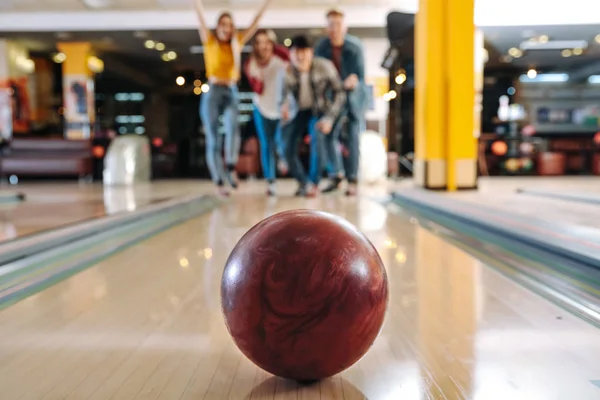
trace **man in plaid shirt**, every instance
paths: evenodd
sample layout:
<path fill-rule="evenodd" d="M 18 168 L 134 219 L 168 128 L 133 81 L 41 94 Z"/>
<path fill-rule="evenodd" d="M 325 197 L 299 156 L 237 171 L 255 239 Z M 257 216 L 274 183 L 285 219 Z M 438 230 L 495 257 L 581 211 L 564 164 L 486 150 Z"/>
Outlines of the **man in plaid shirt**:
<path fill-rule="evenodd" d="M 329 135 L 346 102 L 346 97 L 342 82 L 334 64 L 325 58 L 314 57 L 312 46 L 306 36 L 302 35 L 293 38 L 290 48 L 290 65 L 285 76 L 282 112 L 282 119 L 289 121 L 286 131 L 286 158 L 289 165 L 290 172 L 299 183 L 299 188 L 295 195 L 313 197 L 318 194 L 318 186 L 323 171 L 324 161 L 323 152 L 324 148 L 323 139 L 324 135 Z M 310 161 L 308 178 L 299 158 L 298 147 L 307 129 L 310 136 Z"/>

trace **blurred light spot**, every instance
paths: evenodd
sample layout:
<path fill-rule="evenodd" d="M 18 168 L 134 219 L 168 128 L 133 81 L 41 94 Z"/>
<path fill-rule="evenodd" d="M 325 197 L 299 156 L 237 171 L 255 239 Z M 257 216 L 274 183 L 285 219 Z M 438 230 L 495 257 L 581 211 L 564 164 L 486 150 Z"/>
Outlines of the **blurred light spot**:
<path fill-rule="evenodd" d="M 179 263 L 181 267 L 185 268 L 189 266 L 189 262 L 187 258 L 181 258 Z"/>
<path fill-rule="evenodd" d="M 207 248 L 205 249 L 204 250 L 204 257 L 208 260 L 212 258 L 213 253 L 211 248 Z"/>
<path fill-rule="evenodd" d="M 399 252 L 401 251 L 397 252 L 395 257 L 397 262 L 400 263 L 405 263 L 406 261 L 406 256 L 404 252 Z"/>

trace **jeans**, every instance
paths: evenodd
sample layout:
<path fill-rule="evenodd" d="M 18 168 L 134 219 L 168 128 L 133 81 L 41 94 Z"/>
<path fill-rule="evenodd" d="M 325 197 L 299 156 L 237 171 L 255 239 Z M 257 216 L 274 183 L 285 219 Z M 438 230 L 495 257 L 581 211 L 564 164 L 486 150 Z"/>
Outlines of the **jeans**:
<path fill-rule="evenodd" d="M 276 155 L 281 155 L 281 136 L 280 121 L 267 118 L 262 115 L 257 107 L 255 105 L 253 112 L 253 118 L 260 144 L 261 154 L 261 161 L 264 178 L 268 181 L 274 181 L 276 177 Z"/>
<path fill-rule="evenodd" d="M 325 146 L 327 153 L 329 176 L 333 178 L 343 176 L 344 172 L 347 179 L 351 182 L 356 182 L 358 177 L 359 155 L 359 136 L 363 123 L 360 119 L 346 109 L 337 119 L 331 133 L 325 136 Z M 341 153 L 339 143 L 344 143 L 349 151 L 349 155 L 345 163 Z M 342 135 L 342 130 L 346 127 L 346 135 Z"/>
<path fill-rule="evenodd" d="M 301 185 L 305 185 L 310 182 L 316 185 L 319 184 L 322 172 L 323 162 L 322 158 L 323 148 L 323 133 L 316 128 L 316 124 L 319 118 L 313 116 L 312 110 L 300 110 L 291 122 L 285 127 L 286 133 L 285 155 L 292 175 Z M 299 157 L 298 149 L 301 142 L 308 128 L 311 141 L 310 144 L 310 152 L 309 173 L 307 177 Z"/>
<path fill-rule="evenodd" d="M 217 184 L 222 184 L 227 175 L 224 169 L 224 164 L 222 154 L 222 141 L 218 130 L 221 117 L 225 132 L 225 161 L 229 169 L 232 170 L 237 162 L 239 153 L 240 139 L 238 120 L 238 104 L 239 100 L 237 87 L 233 86 L 211 85 L 210 90 L 206 93 L 202 94 L 200 105 L 200 115 L 204 128 L 206 139 L 206 159 L 212 180 Z"/>

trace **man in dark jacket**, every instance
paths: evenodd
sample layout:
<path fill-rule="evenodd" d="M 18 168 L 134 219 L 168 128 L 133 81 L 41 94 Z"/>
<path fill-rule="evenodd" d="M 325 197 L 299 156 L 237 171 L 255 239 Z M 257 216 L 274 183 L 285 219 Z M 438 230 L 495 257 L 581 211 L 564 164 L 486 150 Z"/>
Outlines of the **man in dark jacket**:
<path fill-rule="evenodd" d="M 337 190 L 341 183 L 344 175 L 344 165 L 339 147 L 340 137 L 345 126 L 346 146 L 349 152 L 345 173 L 348 184 L 347 195 L 355 195 L 358 175 L 359 153 L 359 134 L 364 124 L 364 118 L 367 102 L 367 94 L 365 82 L 364 54 L 362 44 L 357 37 L 347 34 L 347 28 L 344 18 L 344 14 L 340 11 L 335 9 L 327 12 L 327 27 L 328 37 L 321 40 L 315 48 L 315 56 L 331 60 L 336 67 L 342 80 L 347 100 L 340 116 L 336 121 L 332 134 L 325 139 L 331 182 L 324 192 L 329 192 Z"/>
<path fill-rule="evenodd" d="M 286 129 L 286 156 L 291 174 L 298 180 L 300 185 L 296 195 L 316 196 L 318 192 L 318 186 L 323 169 L 323 137 L 330 134 L 346 102 L 346 98 L 341 81 L 335 67 L 332 62 L 326 59 L 314 56 L 313 50 L 307 37 L 302 35 L 294 38 L 290 47 L 290 57 L 291 63 L 285 76 L 282 111 L 282 117 L 285 121 L 294 115 Z M 307 178 L 298 155 L 298 147 L 307 129 L 310 136 L 310 165 Z M 292 106 L 296 109 L 292 113 Z"/>

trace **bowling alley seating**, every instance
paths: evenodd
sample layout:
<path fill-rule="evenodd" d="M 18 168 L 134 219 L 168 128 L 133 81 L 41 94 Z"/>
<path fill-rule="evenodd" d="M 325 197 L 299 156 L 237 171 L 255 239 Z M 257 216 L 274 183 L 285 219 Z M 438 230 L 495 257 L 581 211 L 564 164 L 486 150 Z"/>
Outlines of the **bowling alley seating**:
<path fill-rule="evenodd" d="M 236 167 L 236 171 L 238 175 L 246 177 L 256 177 L 261 170 L 260 163 L 260 150 L 258 140 L 256 137 L 251 137 L 243 143 L 242 149 L 240 153 Z"/>
<path fill-rule="evenodd" d="M 67 140 L 60 138 L 19 138 L 11 141 L 10 145 L 6 148 L 0 160 L 0 177 L 4 178 L 11 175 L 37 177 L 71 177 L 86 178 L 90 177 L 93 171 L 92 143 L 88 140 Z"/>
<path fill-rule="evenodd" d="M 538 155 L 537 166 L 538 174 L 541 176 L 557 176 L 565 174 L 566 164 L 566 158 L 565 154 L 557 152 L 543 152 Z"/>

